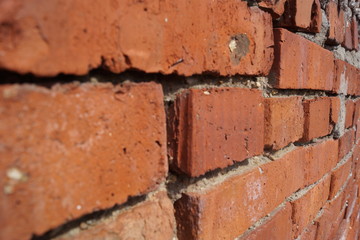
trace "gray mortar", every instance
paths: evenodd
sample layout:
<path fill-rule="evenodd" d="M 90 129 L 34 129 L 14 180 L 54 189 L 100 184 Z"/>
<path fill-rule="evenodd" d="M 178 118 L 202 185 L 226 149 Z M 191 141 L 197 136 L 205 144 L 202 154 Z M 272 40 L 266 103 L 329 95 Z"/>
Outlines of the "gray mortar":
<path fill-rule="evenodd" d="M 327 37 L 329 27 L 329 23 L 324 10 L 321 10 L 322 16 L 322 20 L 321 29 L 320 33 L 312 34 L 300 32 L 295 33 L 319 45 L 323 47 L 324 47 Z"/>
<path fill-rule="evenodd" d="M 333 132 L 335 138 L 340 138 L 344 133 L 345 129 L 346 111 L 345 102 L 346 104 L 346 99 L 344 95 L 339 95 L 340 101 L 340 109 L 338 119 L 338 121 L 335 126 Z"/>
<path fill-rule="evenodd" d="M 236 240 L 245 240 L 252 231 L 258 227 L 264 224 L 275 216 L 281 209 L 285 207 L 285 201 L 278 206 L 270 213 L 268 214 L 264 217 L 259 220 L 245 231 L 244 233 L 239 236 L 233 239 Z"/>

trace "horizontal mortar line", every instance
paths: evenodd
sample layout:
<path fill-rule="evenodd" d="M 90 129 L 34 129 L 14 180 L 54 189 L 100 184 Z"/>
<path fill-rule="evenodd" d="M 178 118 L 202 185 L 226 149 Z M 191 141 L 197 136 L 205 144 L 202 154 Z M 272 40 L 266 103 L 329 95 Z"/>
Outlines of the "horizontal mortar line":
<path fill-rule="evenodd" d="M 343 193 L 351 178 L 351 176 L 349 175 L 342 187 L 341 187 L 332 199 L 328 199 L 324 205 L 334 202 L 336 199 L 340 197 L 341 193 Z M 324 213 L 324 211 L 323 206 L 316 215 L 314 219 L 312 221 L 313 225 Z M 343 205 L 345 206 L 341 206 L 341 210 L 340 213 L 344 211 L 346 207 L 346 204 Z"/>
<path fill-rule="evenodd" d="M 345 190 L 345 189 L 349 183 L 351 178 L 353 177 L 352 173 L 350 173 L 344 183 L 341 187 L 336 193 L 334 197 L 332 199 L 328 199 L 327 202 L 332 202 L 342 194 Z"/>
<path fill-rule="evenodd" d="M 292 194 L 288 197 L 286 199 L 287 202 L 291 202 L 299 199 L 305 195 L 316 186 L 323 181 L 325 181 L 323 180 L 331 174 L 329 173 L 325 173 L 320 179 L 313 183 L 301 189 L 300 189 Z"/>
<path fill-rule="evenodd" d="M 41 235 L 33 235 L 32 240 L 46 240 L 65 235 L 77 229 L 81 228 L 81 224 L 85 223 L 87 226 L 87 230 L 101 223 L 101 221 L 115 217 L 128 210 L 135 207 L 149 199 L 153 195 L 161 191 L 166 191 L 166 190 L 162 183 L 156 190 L 149 193 L 136 196 L 132 196 L 128 198 L 126 202 L 121 204 L 116 204 L 112 207 L 95 211 L 66 222 L 54 228 L 49 230 Z"/>
<path fill-rule="evenodd" d="M 350 158 L 351 158 L 356 146 L 355 143 L 352 147 L 352 149 L 342 158 L 332 170 L 333 171 L 337 170 L 338 169 L 349 161 L 351 161 Z"/>
<path fill-rule="evenodd" d="M 234 239 L 235 240 L 239 240 L 246 237 L 255 230 L 256 230 L 256 228 L 260 227 L 265 224 L 273 217 L 283 208 L 285 207 L 286 203 L 286 201 L 284 201 L 276 207 L 269 213 L 265 216 L 260 219 L 251 226 L 243 233 L 239 236 Z"/>
<path fill-rule="evenodd" d="M 243 237 L 245 237 L 252 232 L 257 228 L 267 223 L 267 221 L 271 219 L 274 215 L 282 209 L 289 200 L 291 196 L 287 198 L 272 211 L 264 217 L 260 219 L 254 224 L 250 227 L 242 234 L 233 240 L 238 240 L 242 238 Z M 345 189 L 347 185 L 351 178 L 351 175 L 349 175 L 345 183 L 344 184 L 334 197 L 333 199 L 329 200 L 328 199 L 324 205 L 324 206 L 328 203 L 335 201 Z M 292 201 L 297 199 L 303 196 L 309 191 L 322 181 L 327 177 L 329 173 L 327 173 L 320 179 L 306 188 L 308 188 L 306 192 L 302 192 L 304 193 L 296 199 L 292 199 Z M 314 224 L 314 222 L 320 218 L 323 214 L 323 207 L 322 207 L 311 222 Z M 300 190 L 291 195 L 293 195 L 297 193 L 302 190 Z M 342 206 L 342 211 L 344 210 L 345 206 Z"/>
<path fill-rule="evenodd" d="M 210 171 L 201 176 L 193 178 L 186 176 L 180 176 L 180 178 L 184 178 L 189 180 L 189 182 L 184 184 L 184 188 L 181 188 L 181 193 L 193 192 L 196 191 L 200 192 L 205 191 L 224 182 L 229 179 L 246 173 L 257 168 L 261 171 L 260 167 L 266 163 L 273 162 L 268 157 L 263 155 L 258 155 L 260 156 L 255 156 L 236 163 L 232 165 L 222 169 L 218 169 Z M 177 181 L 171 184 L 167 184 L 168 188 L 175 184 L 175 185 L 179 182 Z"/>
<path fill-rule="evenodd" d="M 329 135 L 324 137 L 313 139 L 314 141 L 308 142 L 301 145 L 297 146 L 292 143 L 281 149 L 277 150 L 273 152 L 265 152 L 261 155 L 255 156 L 236 163 L 225 168 L 212 170 L 198 177 L 193 178 L 183 174 L 179 175 L 176 171 L 172 176 L 177 180 L 168 181 L 167 186 L 168 191 L 171 192 L 172 198 L 175 202 L 179 197 L 173 197 L 179 194 L 198 190 L 202 190 L 211 188 L 235 176 L 241 175 L 246 173 L 257 168 L 261 168 L 261 166 L 270 162 L 279 160 L 285 155 L 301 147 L 312 146 L 333 138 L 331 136 L 333 135 Z M 174 191 L 176 185 L 178 189 Z"/>

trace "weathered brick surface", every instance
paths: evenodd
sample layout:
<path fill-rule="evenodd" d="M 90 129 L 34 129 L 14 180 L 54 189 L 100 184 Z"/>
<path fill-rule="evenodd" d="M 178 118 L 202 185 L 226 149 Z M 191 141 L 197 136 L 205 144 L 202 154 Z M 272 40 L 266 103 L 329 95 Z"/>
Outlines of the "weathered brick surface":
<path fill-rule="evenodd" d="M 315 138 L 328 135 L 331 131 L 330 120 L 330 113 L 331 103 L 329 98 L 325 97 L 319 97 L 319 98 L 304 100 L 303 103 L 305 119 L 304 124 L 304 133 L 302 141 L 308 141 Z"/>
<path fill-rule="evenodd" d="M 182 198 L 175 203 L 177 221 L 180 239 L 204 239 L 223 238 L 228 239 L 239 235 L 259 219 L 263 217 L 283 201 L 288 196 L 292 193 L 318 180 L 336 164 L 337 156 L 336 141 L 330 140 L 308 147 L 300 147 L 286 154 L 282 157 L 274 161 L 261 166 L 242 175 L 233 177 L 228 179 L 224 182 L 215 186 L 208 190 L 187 192 Z M 327 199 L 328 195 L 324 197 Z"/>
<path fill-rule="evenodd" d="M 353 47 L 352 26 L 351 21 L 346 20 L 345 23 L 345 30 L 344 41 L 342 42 L 342 46 L 348 50 L 351 50 Z"/>
<path fill-rule="evenodd" d="M 178 232 L 179 239 L 230 239 L 240 235 L 255 222 L 269 213 L 289 196 L 290 194 L 303 186 L 305 177 L 304 172 L 296 170 L 305 168 L 302 161 L 304 152 L 300 149 L 296 149 L 277 160 L 261 166 L 241 175 L 235 176 L 228 179 L 223 182 L 203 191 L 193 191 L 185 193 L 175 204 Z"/>
<path fill-rule="evenodd" d="M 267 221 L 248 234 L 238 239 L 240 240 L 247 240 L 270 239 L 291 239 L 292 224 L 291 223 L 291 206 L 288 202 L 284 207 L 280 209 Z"/>
<path fill-rule="evenodd" d="M 328 176 L 320 182 L 298 199 L 291 202 L 292 208 L 293 232 L 293 237 L 296 238 L 309 223 L 313 220 L 320 209 L 325 203 L 329 194 L 330 176 Z"/>
<path fill-rule="evenodd" d="M 345 194 L 342 192 L 338 197 L 334 199 L 330 202 L 326 203 L 324 207 L 323 208 L 323 214 L 316 220 L 317 228 L 316 240 L 329 239 L 333 239 L 336 233 L 341 221 L 344 217 L 345 207 L 342 203 L 342 196 Z"/>
<path fill-rule="evenodd" d="M 273 55 L 272 19 L 270 14 L 255 7 L 249 8 L 246 2 L 234 0 L 226 1 L 197 0 L 175 1 L 153 1 L 107 0 L 100 2 L 96 0 L 76 0 L 65 3 L 61 1 L 33 1 L 17 0 L 12 2 L 6 1 L 0 5 L 0 33 L 2 37 L 0 48 L 0 67 L 22 73 L 32 73 L 43 76 L 52 76 L 59 73 L 76 74 L 86 74 L 89 70 L 102 66 L 114 72 L 121 72 L 132 67 L 147 72 L 175 73 L 186 75 L 198 74 L 204 72 L 212 72 L 224 75 L 244 74 L 249 75 L 266 75 L 271 68 Z"/>
<path fill-rule="evenodd" d="M 71 233 L 66 236 L 59 238 L 59 240 L 71 240 L 108 239 L 150 239 L 169 240 L 174 238 L 174 233 L 175 223 L 172 203 L 165 192 L 160 192 L 145 201 L 138 204 L 131 208 L 119 213 L 113 213 L 111 218 L 103 220 L 94 226 L 89 225 L 78 232 Z"/>
<path fill-rule="evenodd" d="M 264 100 L 265 106 L 265 147 L 273 149 L 280 149 L 284 147 L 290 143 L 298 140 L 303 137 L 304 118 L 304 114 L 301 97 L 283 97 L 279 98 L 267 98 Z"/>
<path fill-rule="evenodd" d="M 269 11 L 273 17 L 274 18 L 278 18 L 284 13 L 285 7 L 285 3 L 288 1 L 286 0 L 257 0 L 259 7 L 265 10 L 265 11 Z"/>
<path fill-rule="evenodd" d="M 340 5 L 334 1 L 329 1 L 327 5 L 326 6 L 326 14 L 329 21 L 329 30 L 327 38 L 327 43 L 336 45 L 342 43 L 344 40 L 345 30 L 344 26 L 345 22 L 344 13 L 343 9 L 342 9 L 338 7 Z"/>
<path fill-rule="evenodd" d="M 336 92 L 346 94 L 355 95 L 359 95 L 360 91 L 359 82 L 359 78 L 360 74 L 359 73 L 359 69 L 358 69 L 352 65 L 341 60 L 335 60 L 336 77 L 333 89 Z"/>
<path fill-rule="evenodd" d="M 173 134 L 169 134 L 170 138 L 169 140 L 173 145 L 173 152 L 169 155 L 174 158 L 173 165 L 181 171 L 191 176 L 198 176 L 203 174 L 208 171 L 225 167 L 234 163 L 242 161 L 249 157 L 262 154 L 264 145 L 264 112 L 263 99 L 260 91 L 247 89 L 233 88 L 214 88 L 212 89 L 191 89 L 184 91 L 177 96 L 174 107 L 174 115 L 169 124 L 172 128 Z"/>
<path fill-rule="evenodd" d="M 284 14 L 280 19 L 279 25 L 282 26 L 303 31 L 311 32 L 315 33 L 320 31 L 322 22 L 321 13 L 320 0 L 288 0 L 286 5 Z"/>
<path fill-rule="evenodd" d="M 343 136 L 339 138 L 339 160 L 341 160 L 345 155 L 349 153 L 353 146 L 355 137 L 355 131 L 352 129 L 345 132 Z"/>
<path fill-rule="evenodd" d="M 357 51 L 359 47 L 359 42 L 358 27 L 358 23 L 356 17 L 353 17 L 351 23 L 352 39 L 352 49 Z"/>
<path fill-rule="evenodd" d="M 325 141 L 312 145 L 305 147 L 304 148 L 306 151 L 304 159 L 300 160 L 305 162 L 303 171 L 306 177 L 305 185 L 309 185 L 319 180 L 322 176 L 331 171 L 331 169 L 335 167 L 338 161 L 338 141 L 330 139 Z"/>
<path fill-rule="evenodd" d="M 353 118 L 354 114 L 355 106 L 354 102 L 351 100 L 347 100 L 345 106 L 346 110 L 345 127 L 346 128 L 352 127 L 353 125 Z"/>
<path fill-rule="evenodd" d="M 340 107 L 340 98 L 338 97 L 329 97 L 331 104 L 331 114 L 330 118 L 332 123 L 334 124 L 338 123 L 339 119 L 341 105 Z"/>
<path fill-rule="evenodd" d="M 165 119 L 161 86 L 154 83 L 145 83 L 141 84 L 128 84 L 114 87 L 110 84 L 90 85 L 92 84 L 58 86 L 50 90 L 29 85 L 3 85 L 0 90 L 0 133 L 1 145 L 0 154 L 2 163 L 0 167 L 0 238 L 9 240 L 28 239 L 32 233 L 40 234 L 65 222 L 97 209 L 107 208 L 126 201 L 128 197 L 145 193 L 153 189 L 163 180 L 167 172 L 165 128 Z"/>
<path fill-rule="evenodd" d="M 300 239 L 303 240 L 315 240 L 317 232 L 317 225 L 315 224 L 310 223 L 307 227 L 301 234 Z"/>
<path fill-rule="evenodd" d="M 318 45 L 300 36 L 283 29 L 274 29 L 275 56 L 274 63 L 272 70 L 272 83 L 274 87 L 285 89 L 307 89 L 332 90 L 334 78 L 334 67 L 333 54 L 329 51 L 324 49 Z M 295 49 L 294 46 L 298 46 Z"/>
<path fill-rule="evenodd" d="M 338 168 L 332 172 L 331 176 L 331 180 L 330 189 L 329 199 L 332 199 L 344 184 L 348 177 L 351 173 L 352 161 L 352 157 L 350 157 L 345 163 Z"/>

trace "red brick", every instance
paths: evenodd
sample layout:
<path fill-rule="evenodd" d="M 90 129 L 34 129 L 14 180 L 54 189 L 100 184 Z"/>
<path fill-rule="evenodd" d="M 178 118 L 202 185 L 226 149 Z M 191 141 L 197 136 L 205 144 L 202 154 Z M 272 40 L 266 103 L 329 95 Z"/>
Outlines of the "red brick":
<path fill-rule="evenodd" d="M 344 19 L 344 13 L 343 9 L 339 8 L 338 3 L 334 2 L 336 1 L 330 0 L 326 6 L 326 14 L 329 21 L 329 30 L 327 38 L 327 43 L 336 45 L 342 43 L 344 40 L 345 31 L 344 24 L 345 17 Z"/>
<path fill-rule="evenodd" d="M 298 169 L 305 169 L 303 153 L 303 149 L 299 148 L 286 154 L 281 158 L 266 164 L 240 175 L 236 175 L 228 178 L 222 182 L 207 188 L 199 190 L 190 190 L 182 195 L 180 199 L 175 202 L 176 216 L 178 227 L 178 236 L 180 240 L 187 239 L 232 239 L 242 234 L 252 225 L 261 218 L 264 217 L 284 201 L 287 196 L 299 189 L 304 185 L 305 177 L 305 173 Z"/>
<path fill-rule="evenodd" d="M 316 223 L 318 227 L 317 229 L 316 240 L 331 239 L 333 239 L 343 218 L 344 218 L 345 206 L 342 201 L 342 197 L 344 194 L 343 191 L 340 195 L 324 205 L 322 214 L 317 220 L 316 218 Z"/>
<path fill-rule="evenodd" d="M 291 206 L 288 202 L 284 207 L 280 209 L 268 220 L 260 226 L 255 229 L 247 235 L 239 238 L 239 240 L 247 240 L 270 239 L 291 239 L 292 224 L 291 223 Z"/>
<path fill-rule="evenodd" d="M 342 46 L 348 50 L 352 50 L 353 48 L 353 39 L 352 32 L 352 22 L 347 20 L 345 20 L 345 30 L 344 41 L 342 42 Z"/>
<path fill-rule="evenodd" d="M 353 168 L 354 174 L 354 178 L 356 179 L 360 179 L 360 145 L 358 144 L 357 144 L 354 149 L 353 156 L 352 155 L 353 159 L 354 169 Z"/>
<path fill-rule="evenodd" d="M 346 181 L 351 172 L 352 162 L 352 158 L 350 157 L 345 163 L 338 168 L 332 172 L 331 176 L 331 180 L 330 189 L 329 199 L 332 199 L 344 184 Z"/>
<path fill-rule="evenodd" d="M 156 188 L 159 182 L 164 180 L 167 170 L 165 142 L 165 121 L 162 90 L 160 85 L 153 83 L 127 84 L 115 87 L 110 84 L 90 84 L 57 86 L 50 90 L 29 85 L 3 85 L 0 90 L 0 137 L 1 141 L 0 156 L 2 163 L 0 167 L 0 239 L 16 240 L 30 238 L 32 234 L 40 234 L 62 223 L 98 209 L 108 208 L 126 201 L 128 197 L 146 193 Z"/>
<path fill-rule="evenodd" d="M 265 98 L 265 147 L 273 149 L 279 149 L 284 147 L 290 143 L 296 141 L 302 137 L 303 133 L 304 119 L 304 115 L 301 97 L 282 97 L 280 98 Z"/>
<path fill-rule="evenodd" d="M 284 6 L 287 0 L 257 0 L 258 4 L 258 6 L 266 11 L 269 11 L 273 17 L 273 18 L 277 19 L 278 18 L 283 14 L 285 9 L 283 8 L 286 6 Z"/>
<path fill-rule="evenodd" d="M 332 239 L 337 240 L 349 239 L 348 237 L 350 225 L 350 221 L 345 219 L 340 223 L 338 231 L 334 238 Z"/>
<path fill-rule="evenodd" d="M 359 98 L 355 100 L 354 103 L 354 113 L 353 122 L 355 126 L 358 122 L 359 120 L 360 122 L 360 100 Z"/>
<path fill-rule="evenodd" d="M 77 233 L 71 233 L 59 238 L 59 240 L 64 240 L 68 239 L 75 240 L 102 239 L 155 239 L 164 240 L 173 239 L 174 235 L 175 222 L 173 212 L 173 208 L 172 203 L 164 191 L 153 196 L 149 199 L 136 205 L 133 207 L 122 212 L 118 212 L 114 213 L 107 219 L 102 220 L 101 222 L 94 226 L 87 226 L 89 227 Z"/>
<path fill-rule="evenodd" d="M 338 97 L 329 97 L 331 104 L 331 122 L 334 124 L 338 123 L 339 119 L 340 111 L 341 104 L 340 106 L 340 98 Z"/>
<path fill-rule="evenodd" d="M 21 73 L 30 73 L 43 76 L 54 76 L 60 73 L 82 75 L 95 68 L 103 67 L 117 73 L 131 68 L 149 72 L 176 73 L 187 76 L 209 72 L 225 75 L 241 74 L 246 75 L 267 75 L 272 65 L 273 55 L 272 19 L 270 14 L 262 11 L 258 8 L 247 6 L 247 2 L 235 0 L 225 1 L 199 0 L 175 1 L 148 1 L 114 0 L 101 1 L 95 0 L 75 0 L 64 4 L 61 0 L 51 1 L 37 1 L 17 0 L 16 3 L 0 4 L 1 27 L 0 68 L 11 70 Z M 234 43 L 229 46 L 233 39 Z"/>
<path fill-rule="evenodd" d="M 346 63 L 346 75 L 347 79 L 348 89 L 347 93 L 350 95 L 358 95 L 359 89 L 359 83 L 358 79 L 359 71 L 357 68 L 350 64 Z"/>
<path fill-rule="evenodd" d="M 333 54 L 329 51 L 324 49 L 318 45 L 300 36 L 283 29 L 274 29 L 275 57 L 272 72 L 272 85 L 277 88 L 288 89 L 307 89 L 328 90 L 332 90 L 334 78 L 334 59 Z M 294 46 L 298 46 L 295 49 Z"/>
<path fill-rule="evenodd" d="M 314 240 L 316 239 L 317 231 L 317 225 L 315 224 L 310 223 L 307 227 L 301 234 L 299 238 L 299 239 L 304 240 Z M 290 239 L 292 238 L 287 238 Z"/>
<path fill-rule="evenodd" d="M 320 1 L 318 0 L 288 0 L 285 5 L 285 10 L 283 15 L 280 19 L 279 25 L 303 31 L 310 32 L 320 32 L 322 20 Z"/>
<path fill-rule="evenodd" d="M 353 49 L 357 51 L 358 49 L 359 42 L 358 29 L 358 23 L 356 18 L 355 15 L 352 19 L 351 23 L 352 39 L 352 43 Z"/>
<path fill-rule="evenodd" d="M 358 95 L 360 90 L 359 85 L 359 80 L 358 78 L 359 74 L 359 70 L 355 67 L 350 64 L 345 62 L 341 60 L 335 60 L 336 75 L 335 82 L 333 90 L 338 93 L 340 92 L 344 94 L 357 95 Z"/>
<path fill-rule="evenodd" d="M 217 168 L 223 168 L 237 162 L 242 161 L 249 157 L 262 154 L 264 145 L 264 112 L 263 99 L 260 91 L 247 89 L 235 88 L 214 88 L 212 89 L 188 89 L 177 96 L 174 106 L 174 118 L 170 120 L 170 125 L 173 133 L 169 134 L 169 141 L 172 142 L 170 156 L 174 158 L 173 164 L 181 171 L 191 176 L 198 176 Z"/>
<path fill-rule="evenodd" d="M 330 99 L 326 97 L 319 97 L 319 98 L 304 100 L 303 102 L 305 119 L 304 124 L 304 135 L 301 141 L 308 141 L 315 138 L 328 135 L 331 131 L 330 120 Z"/>
<path fill-rule="evenodd" d="M 338 141 L 331 139 L 324 141 L 302 148 L 306 149 L 306 154 L 304 159 L 306 168 L 302 170 L 306 175 L 306 180 L 305 185 L 310 185 L 317 181 L 327 173 L 331 171 L 336 165 L 338 161 Z"/>
<path fill-rule="evenodd" d="M 353 125 L 353 118 L 354 114 L 355 106 L 354 102 L 351 100 L 347 100 L 345 104 L 346 110 L 345 127 L 346 128 L 352 127 Z"/>
<path fill-rule="evenodd" d="M 339 138 L 339 160 L 341 160 L 345 155 L 349 153 L 352 148 L 354 143 L 355 131 L 352 129 L 345 132 L 343 136 Z"/>
<path fill-rule="evenodd" d="M 293 225 L 293 235 L 295 239 L 314 218 L 319 211 L 324 205 L 327 199 L 329 193 L 330 177 L 328 176 L 299 198 L 291 202 L 293 210 L 292 209 L 293 215 L 292 214 Z"/>

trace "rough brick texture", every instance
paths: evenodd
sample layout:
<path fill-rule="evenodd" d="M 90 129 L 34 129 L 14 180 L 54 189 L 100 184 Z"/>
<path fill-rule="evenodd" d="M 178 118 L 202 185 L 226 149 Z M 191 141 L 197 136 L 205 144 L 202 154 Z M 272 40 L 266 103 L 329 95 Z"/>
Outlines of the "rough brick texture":
<path fill-rule="evenodd" d="M 248 8 L 246 2 L 234 0 L 226 1 L 197 0 L 177 1 L 148 1 L 114 0 L 99 1 L 95 0 L 77 0 L 64 3 L 60 1 L 33 1 L 18 0 L 3 2 L 0 6 L 1 26 L 0 67 L 24 73 L 30 72 L 42 76 L 55 75 L 59 73 L 76 74 L 85 74 L 91 69 L 102 66 L 114 72 L 120 72 L 132 67 L 148 72 L 177 73 L 188 75 L 205 72 L 215 72 L 225 75 L 231 74 L 266 75 L 270 70 L 273 56 L 272 19 L 270 15 L 256 8 Z"/>
<path fill-rule="evenodd" d="M 143 194 L 155 188 L 157 184 L 164 180 L 167 169 L 165 153 L 165 123 L 161 87 L 153 82 L 142 84 L 129 84 L 114 87 L 110 84 L 102 85 L 75 85 L 57 86 L 50 90 L 32 86 L 2 86 L 0 96 L 1 116 L 0 121 L 1 145 L 0 188 L 0 212 L 1 239 L 25 239 L 30 237 L 32 233 L 39 234 L 64 222 L 95 210 L 110 207 L 117 203 L 124 203 L 129 196 Z"/>
<path fill-rule="evenodd" d="M 192 191 L 183 194 L 182 198 L 175 203 L 176 215 L 178 227 L 178 235 L 180 239 L 211 239 L 215 238 L 220 239 L 230 239 L 242 233 L 259 219 L 263 217 L 283 201 L 294 192 L 314 182 L 314 178 L 322 175 L 336 164 L 336 152 L 332 152 L 336 147 L 336 142 L 331 141 L 327 141 L 309 148 L 298 148 L 286 154 L 282 157 L 273 162 L 268 163 L 241 175 L 232 177 L 213 187 L 202 191 Z M 332 166 L 324 167 L 327 162 L 332 162 Z M 325 201 L 329 195 L 324 193 Z M 296 169 L 302 169 L 308 171 L 299 171 Z M 308 155 L 314 158 L 306 157 Z"/>
<path fill-rule="evenodd" d="M 275 53 L 275 58 L 272 73 L 273 83 L 274 87 L 288 89 L 308 89 L 331 90 L 333 86 L 334 72 L 334 67 L 333 54 L 329 51 L 322 48 L 320 46 L 284 29 L 274 29 Z M 294 46 L 298 46 L 295 49 Z"/>
<path fill-rule="evenodd" d="M 173 134 L 169 134 L 174 150 L 172 154 L 170 154 L 173 159 L 173 165 L 181 171 L 191 176 L 198 176 L 216 168 L 223 168 L 236 162 L 242 161 L 249 157 L 261 154 L 263 152 L 264 132 L 264 106 L 262 97 L 260 91 L 254 90 L 235 88 L 215 88 L 213 89 L 190 89 L 179 94 L 175 100 L 173 117 L 170 120 Z"/>
<path fill-rule="evenodd" d="M 284 147 L 290 143 L 298 140 L 303 137 L 304 118 L 304 114 L 301 97 L 287 97 L 285 98 L 266 98 L 265 101 L 265 147 L 273 149 L 279 149 Z"/>
<path fill-rule="evenodd" d="M 329 30 L 327 38 L 329 44 L 334 44 L 334 45 L 342 43 L 344 41 L 345 27 L 345 22 L 344 13 L 343 9 L 339 8 L 339 4 L 334 1 L 329 1 L 329 2 L 326 7 L 326 14 L 329 21 Z"/>
<path fill-rule="evenodd" d="M 113 213 L 111 219 L 105 220 L 95 224 L 84 226 L 79 230 L 60 238 L 60 240 L 65 240 L 69 239 L 74 240 L 103 239 L 151 239 L 168 240 L 174 238 L 174 232 L 173 230 L 175 226 L 174 222 L 173 207 L 172 203 L 164 191 L 153 196 L 149 199 L 125 211 L 117 213 L 118 212 Z"/>
<path fill-rule="evenodd" d="M 79 0 L 0 0 L 0 240 L 88 240 L 150 239 L 179 240 L 245 239 L 313 240 L 360 239 L 360 57 L 359 46 L 360 0 Z"/>
<path fill-rule="evenodd" d="M 322 20 L 321 15 L 320 0 L 288 0 L 286 5 L 284 14 L 280 19 L 280 26 L 288 27 L 293 29 L 297 29 L 302 31 L 315 32 L 319 32 L 321 27 Z"/>
<path fill-rule="evenodd" d="M 291 217 L 291 206 L 288 202 L 284 207 L 280 209 L 266 222 L 258 228 L 243 237 L 239 238 L 239 240 L 243 240 L 272 239 L 291 239 L 292 224 Z"/>
<path fill-rule="evenodd" d="M 294 223 L 293 228 L 293 237 L 296 238 L 309 223 L 313 220 L 320 209 L 325 203 L 327 199 L 329 192 L 330 178 L 329 176 L 326 178 L 317 185 L 311 189 L 303 196 L 291 202 L 292 207 L 293 211 L 292 219 Z"/>
<path fill-rule="evenodd" d="M 304 133 L 302 141 L 308 141 L 314 138 L 325 136 L 329 134 L 331 130 L 330 121 L 330 98 L 316 98 L 303 101 L 304 113 L 305 117 L 304 118 Z"/>

